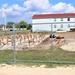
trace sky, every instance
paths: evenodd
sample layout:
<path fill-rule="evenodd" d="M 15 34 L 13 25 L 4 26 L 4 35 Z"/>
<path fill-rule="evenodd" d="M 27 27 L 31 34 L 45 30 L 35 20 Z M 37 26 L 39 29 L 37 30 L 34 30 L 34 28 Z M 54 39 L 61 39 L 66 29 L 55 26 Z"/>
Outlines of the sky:
<path fill-rule="evenodd" d="M 45 14 L 58 13 L 75 13 L 75 3 L 74 5 L 75 1 L 73 0 L 0 0 L 0 24 L 5 24 L 5 23 L 4 19 L 6 15 L 6 22 L 7 22 L 11 21 L 12 23 L 12 21 L 17 23 L 23 20 L 29 23 L 33 22 L 32 21 L 32 16 L 35 14 L 43 14 L 47 13 Z"/>

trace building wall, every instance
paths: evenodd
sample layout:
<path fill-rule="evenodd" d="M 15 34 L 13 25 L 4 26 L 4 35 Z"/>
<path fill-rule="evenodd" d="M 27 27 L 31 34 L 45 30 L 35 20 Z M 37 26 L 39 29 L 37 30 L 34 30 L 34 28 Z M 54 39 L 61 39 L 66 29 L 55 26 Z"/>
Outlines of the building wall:
<path fill-rule="evenodd" d="M 32 29 L 33 33 L 35 31 L 51 31 L 51 22 L 52 24 L 52 30 L 54 31 L 61 30 L 66 31 L 70 31 L 70 27 L 71 27 L 75 26 L 75 23 L 62 23 L 63 22 L 75 22 L 75 18 L 70 18 L 69 17 L 70 21 L 68 21 L 68 18 L 47 18 L 43 19 L 32 19 Z M 60 23 L 56 23 L 59 22 L 60 22 Z"/>
<path fill-rule="evenodd" d="M 32 28 L 33 33 L 34 32 L 43 31 L 50 31 L 50 25 L 48 24 L 40 24 L 34 25 L 33 23 Z"/>

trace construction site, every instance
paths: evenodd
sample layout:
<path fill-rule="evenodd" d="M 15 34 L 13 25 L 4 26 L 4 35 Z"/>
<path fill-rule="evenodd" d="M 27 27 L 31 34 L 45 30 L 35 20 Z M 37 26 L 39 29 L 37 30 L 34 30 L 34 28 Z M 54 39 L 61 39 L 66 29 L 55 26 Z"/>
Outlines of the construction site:
<path fill-rule="evenodd" d="M 17 62 L 47 62 L 62 63 L 75 63 L 75 57 L 74 59 L 75 55 L 75 32 L 65 32 L 61 31 L 55 32 L 36 32 L 20 33 L 16 33 L 16 31 L 14 35 L 12 30 L 12 33 L 10 34 L 8 34 L 5 32 L 0 35 L 0 61 L 3 62 L 1 61 L 6 62 L 4 61 L 10 62 L 14 62 L 12 61 Z"/>
<path fill-rule="evenodd" d="M 51 44 L 53 41 L 53 43 L 54 48 L 56 46 L 60 46 L 60 48 L 64 49 L 62 50 L 75 51 L 75 47 L 74 49 L 75 45 L 75 32 L 59 32 L 53 33 L 53 34 L 57 36 L 57 38 L 50 38 L 50 35 L 51 33 L 32 33 L 30 32 L 26 34 L 15 34 L 15 40 L 13 38 L 13 34 L 8 34 L 0 35 L 0 50 L 13 50 L 13 41 L 15 41 L 15 45 L 16 50 L 46 50 L 51 48 Z M 59 37 L 61 38 L 58 38 Z"/>

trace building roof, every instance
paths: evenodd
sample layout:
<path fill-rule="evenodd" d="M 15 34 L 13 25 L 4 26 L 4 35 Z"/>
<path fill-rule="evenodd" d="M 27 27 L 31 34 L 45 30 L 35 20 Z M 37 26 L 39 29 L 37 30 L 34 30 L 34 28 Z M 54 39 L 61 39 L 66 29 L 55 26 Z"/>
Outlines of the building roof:
<path fill-rule="evenodd" d="M 36 19 L 47 18 L 64 18 L 68 17 L 66 18 L 71 17 L 75 17 L 75 13 L 66 13 L 62 14 L 37 14 L 33 15 L 32 19 Z"/>

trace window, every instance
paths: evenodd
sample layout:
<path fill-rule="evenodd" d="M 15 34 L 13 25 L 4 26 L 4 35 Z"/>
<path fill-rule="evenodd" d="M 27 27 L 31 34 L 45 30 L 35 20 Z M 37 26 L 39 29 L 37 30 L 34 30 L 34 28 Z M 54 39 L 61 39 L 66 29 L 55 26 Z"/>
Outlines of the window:
<path fill-rule="evenodd" d="M 63 28 L 63 25 L 61 25 L 61 28 Z"/>
<path fill-rule="evenodd" d="M 61 18 L 61 21 L 63 21 L 63 18 Z"/>
<path fill-rule="evenodd" d="M 70 21 L 70 18 L 68 18 L 67 21 Z"/>
<path fill-rule="evenodd" d="M 75 28 L 75 23 L 74 26 Z"/>
<path fill-rule="evenodd" d="M 56 28 L 56 25 L 54 25 L 54 28 Z"/>
<path fill-rule="evenodd" d="M 70 24 L 68 24 L 68 28 L 70 28 Z"/>
<path fill-rule="evenodd" d="M 54 18 L 54 21 L 56 21 L 56 18 Z"/>

